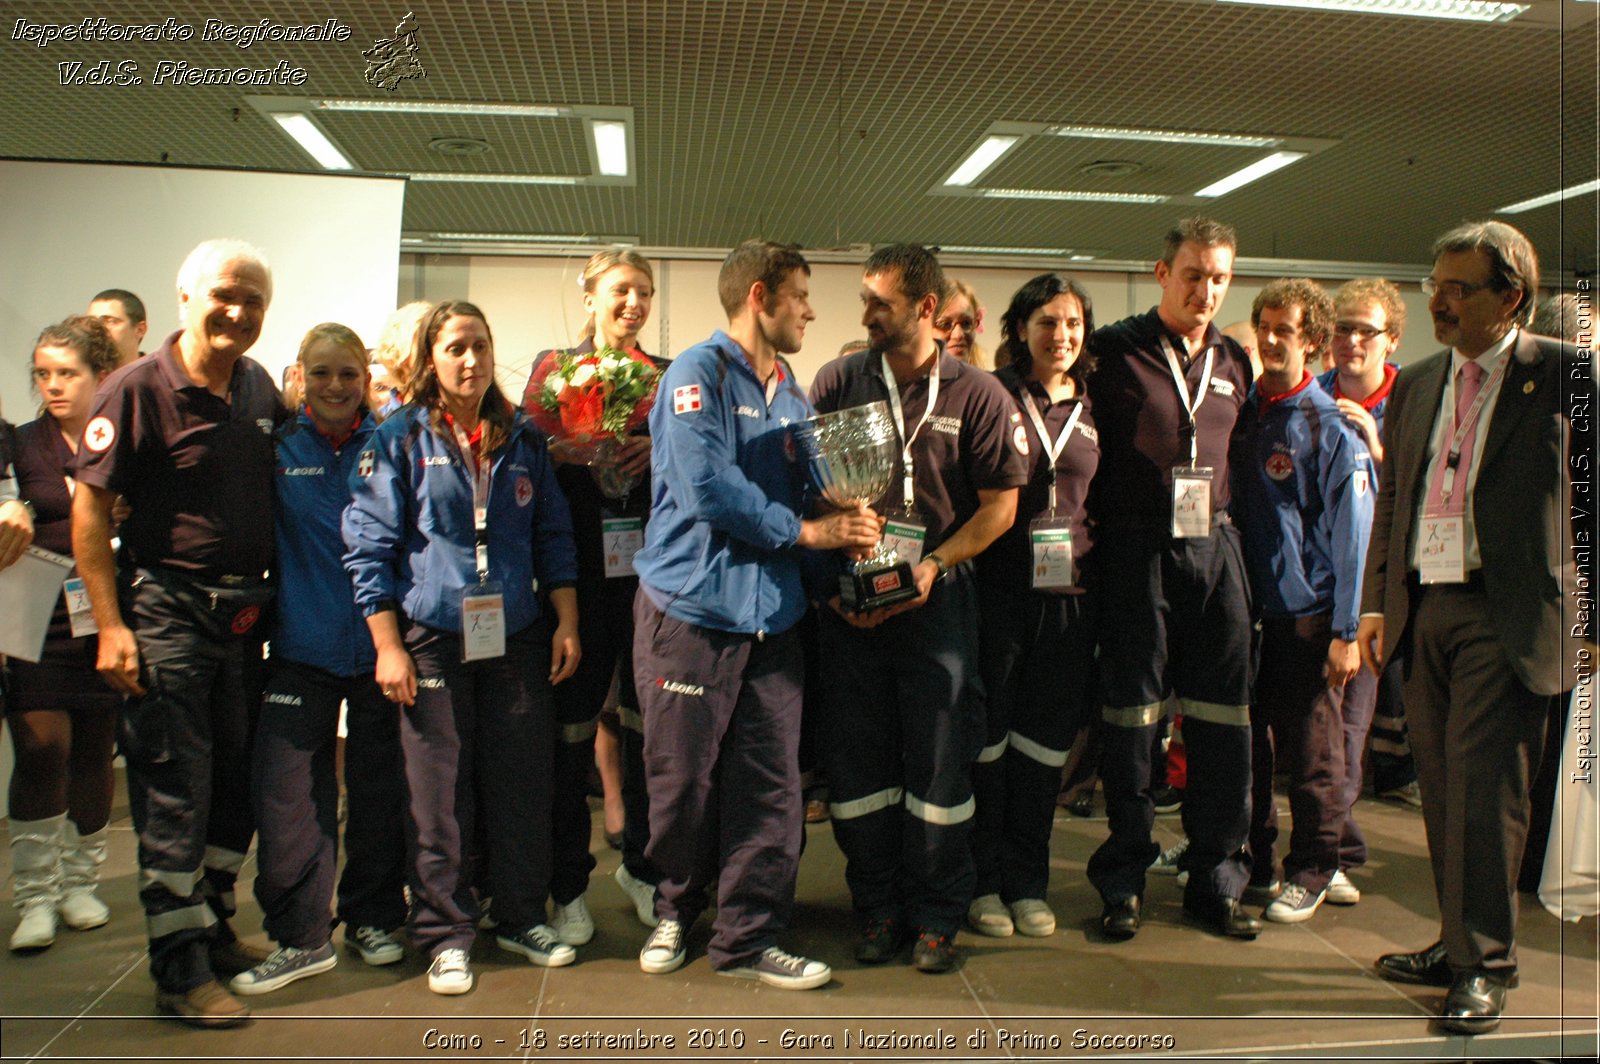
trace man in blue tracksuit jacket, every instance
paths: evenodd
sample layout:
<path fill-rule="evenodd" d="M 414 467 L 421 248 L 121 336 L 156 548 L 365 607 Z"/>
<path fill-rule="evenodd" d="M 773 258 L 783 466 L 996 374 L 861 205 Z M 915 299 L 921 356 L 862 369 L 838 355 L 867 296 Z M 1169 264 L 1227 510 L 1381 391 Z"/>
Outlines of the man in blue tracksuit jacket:
<path fill-rule="evenodd" d="M 1250 845 L 1256 883 L 1272 882 L 1277 825 L 1272 793 L 1274 742 L 1290 778 L 1289 795 L 1293 826 L 1281 893 L 1267 905 L 1265 916 L 1280 923 L 1308 920 L 1324 900 L 1339 868 L 1338 846 L 1343 823 L 1344 750 L 1341 705 L 1348 684 L 1360 674 L 1354 639 L 1359 620 L 1360 578 L 1375 500 L 1375 476 L 1369 451 L 1307 371 L 1304 364 L 1329 339 L 1333 302 L 1313 281 L 1280 279 L 1262 289 L 1251 311 L 1264 369 L 1242 414 L 1230 455 L 1246 561 L 1262 619 L 1261 657 L 1252 706 L 1253 790 Z"/>
<path fill-rule="evenodd" d="M 829 965 L 786 953 L 775 945 L 792 909 L 803 827 L 798 752 L 802 695 L 802 650 L 794 628 L 806 608 L 800 548 L 869 550 L 877 541 L 879 521 L 865 511 L 840 512 L 818 520 L 803 520 L 804 468 L 797 458 L 792 428 L 813 410 L 780 356 L 798 351 L 809 320 L 809 266 L 797 252 L 763 241 L 746 241 L 725 259 L 717 285 L 730 327 L 682 353 L 667 370 L 651 413 L 653 506 L 644 549 L 634 557 L 641 584 L 635 603 L 635 681 L 644 723 L 644 761 L 650 804 L 650 841 L 645 855 L 660 869 L 655 928 L 640 954 L 641 969 L 653 975 L 676 970 L 686 959 L 685 934 L 707 904 L 706 889 L 716 884 L 718 910 L 709 952 L 714 968 L 785 989 L 818 988 L 832 977 Z"/>

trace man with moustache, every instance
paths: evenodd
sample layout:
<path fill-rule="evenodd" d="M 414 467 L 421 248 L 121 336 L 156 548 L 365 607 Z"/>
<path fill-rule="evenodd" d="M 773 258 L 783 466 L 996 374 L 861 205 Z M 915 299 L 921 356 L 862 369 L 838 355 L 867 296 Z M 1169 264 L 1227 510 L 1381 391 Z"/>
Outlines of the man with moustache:
<path fill-rule="evenodd" d="M 776 945 L 792 910 L 804 826 L 798 755 L 802 702 L 802 649 L 795 627 L 806 608 L 800 559 L 803 549 L 872 548 L 878 537 L 879 519 L 864 511 L 838 512 L 816 520 L 803 519 L 804 473 L 795 456 L 791 427 L 813 412 L 782 356 L 799 351 L 810 320 L 809 266 L 797 250 L 753 239 L 736 247 L 723 262 L 717 287 L 730 327 L 682 353 L 667 370 L 651 413 L 653 505 L 645 546 L 634 558 L 641 582 L 635 601 L 634 669 L 644 728 L 644 757 L 650 812 L 649 860 L 662 872 L 655 897 L 657 924 L 639 954 L 643 972 L 663 975 L 685 963 L 687 932 L 707 903 L 706 892 L 715 884 L 717 911 L 709 955 L 719 973 L 793 990 L 816 989 L 832 977 L 828 964 L 787 953 Z"/>
<path fill-rule="evenodd" d="M 1462 224 L 1435 241 L 1433 269 L 1424 284 L 1436 339 L 1449 348 L 1400 371 L 1390 398 L 1385 427 L 1386 461 L 1367 561 L 1358 647 L 1375 674 L 1399 647 L 1406 647 L 1405 702 L 1441 919 L 1440 939 L 1420 952 L 1386 954 L 1377 960 L 1379 974 L 1390 980 L 1449 988 L 1435 1023 L 1445 1031 L 1475 1035 L 1497 1028 L 1516 974 L 1516 877 L 1529 821 L 1529 775 L 1544 741 L 1547 701 L 1575 683 L 1575 664 L 1593 658 L 1591 620 L 1571 610 L 1584 602 L 1572 543 L 1587 551 L 1593 535 L 1592 505 L 1575 499 L 1572 479 L 1594 469 L 1594 379 L 1591 360 L 1566 343 L 1525 332 L 1537 301 L 1539 269 L 1533 246 L 1521 232 L 1499 221 Z"/>
<path fill-rule="evenodd" d="M 234 912 L 234 884 L 254 832 L 250 808 L 249 725 L 262 676 L 259 618 L 271 597 L 274 454 L 270 436 L 281 405 L 269 373 L 245 355 L 258 338 L 273 288 L 269 267 L 260 251 L 237 240 L 210 240 L 193 249 L 177 275 L 181 328 L 151 356 L 123 366 L 102 383 L 76 459 L 72 544 L 99 631 L 98 669 L 110 686 L 128 695 L 120 748 L 128 760 L 130 800 L 139 837 L 140 897 L 146 914 L 151 969 L 160 1009 L 198 1027 L 234 1026 L 250 1012 L 217 981 L 260 964 L 267 953 L 239 942 L 226 922 Z M 120 575 L 110 547 L 113 501 L 124 495 L 133 510 L 120 527 L 125 552 Z"/>
<path fill-rule="evenodd" d="M 1155 275 L 1163 295 L 1152 310 L 1096 331 L 1089 344 L 1100 365 L 1088 383 L 1100 434 L 1101 464 L 1087 501 L 1090 518 L 1098 523 L 1097 545 L 1103 580 L 1100 672 L 1104 784 L 1111 835 L 1089 861 L 1088 875 L 1104 900 L 1101 929 L 1111 939 L 1129 939 L 1140 929 L 1146 869 L 1161 851 L 1152 838 L 1151 745 L 1168 693 L 1178 695 L 1189 767 L 1181 819 L 1189 844 L 1181 865 L 1189 874 L 1184 897 L 1185 912 L 1227 937 L 1254 939 L 1262 925 L 1238 905 L 1252 868 L 1245 847 L 1250 814 L 1250 667 L 1252 628 L 1238 532 L 1229 519 L 1228 445 L 1251 382 L 1251 367 L 1241 347 L 1211 324 L 1230 284 L 1237 237 L 1230 226 L 1195 216 L 1169 230 Z"/>
<path fill-rule="evenodd" d="M 925 974 L 948 972 L 956 965 L 953 938 L 972 898 L 976 871 L 969 838 L 975 808 L 970 770 L 983 743 L 983 696 L 979 672 L 976 585 L 970 561 L 1011 526 L 1020 486 L 1027 481 L 1027 437 L 1012 399 L 995 377 L 949 355 L 934 335 L 933 318 L 945 285 L 939 263 L 927 248 L 895 244 L 875 251 L 864 265 L 861 297 L 870 350 L 834 360 L 818 371 L 811 398 L 821 413 L 887 400 L 896 426 L 898 460 L 885 497 L 903 560 L 912 564 L 916 598 L 859 615 L 841 607 L 838 596 L 819 610 L 823 690 L 823 750 L 835 836 L 846 857 L 846 878 L 861 925 L 855 956 L 862 963 L 884 963 L 896 957 L 906 936 L 915 933 L 913 963 Z"/>
<path fill-rule="evenodd" d="M 1252 307 L 1263 371 L 1241 416 L 1231 448 L 1236 518 L 1261 619 L 1260 661 L 1251 709 L 1254 758 L 1250 846 L 1254 870 L 1272 875 L 1279 824 L 1272 792 L 1275 761 L 1286 771 L 1293 827 L 1284 861 L 1284 888 L 1265 908 L 1266 919 L 1289 924 L 1312 918 L 1339 877 L 1346 772 L 1342 704 L 1353 697 L 1369 701 L 1376 679 L 1362 672 L 1354 640 L 1358 624 L 1361 568 L 1370 529 L 1375 482 L 1369 451 L 1310 373 L 1306 364 L 1329 344 L 1334 304 L 1321 287 L 1306 279 L 1277 279 L 1262 288 Z"/>

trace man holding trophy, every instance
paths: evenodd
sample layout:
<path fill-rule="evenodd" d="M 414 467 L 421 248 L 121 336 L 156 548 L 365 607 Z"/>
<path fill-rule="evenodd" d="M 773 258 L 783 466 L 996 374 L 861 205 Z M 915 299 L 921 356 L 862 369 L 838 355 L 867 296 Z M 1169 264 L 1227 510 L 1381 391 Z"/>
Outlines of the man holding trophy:
<path fill-rule="evenodd" d="M 971 899 L 976 876 L 968 837 L 974 809 L 970 771 L 983 739 L 983 693 L 978 671 L 977 600 L 969 559 L 986 549 L 1014 520 L 1019 485 L 1026 481 L 1026 433 L 1006 391 L 993 377 L 946 354 L 933 333 L 933 318 L 945 282 L 938 261 L 924 247 L 897 245 L 875 251 L 865 265 L 861 296 L 871 349 L 835 360 L 818 372 L 811 398 L 822 415 L 875 404 L 889 408 L 892 469 L 884 496 L 886 551 L 845 573 L 831 608 L 821 611 L 824 750 L 835 835 L 847 859 L 846 877 L 862 928 L 855 955 L 863 964 L 891 961 L 915 931 L 914 963 L 922 972 L 945 972 L 955 967 L 953 937 Z M 907 562 L 915 593 L 902 601 L 895 566 Z"/>
<path fill-rule="evenodd" d="M 781 356 L 799 351 L 809 320 L 809 266 L 798 252 L 769 242 L 745 241 L 726 257 L 717 284 L 730 327 L 682 353 L 667 370 L 651 413 L 653 506 L 644 549 L 634 557 L 641 584 L 635 601 L 634 674 L 644 722 L 644 757 L 650 808 L 649 858 L 662 873 L 656 900 L 657 925 L 640 953 L 641 968 L 652 975 L 673 971 L 685 963 L 687 933 L 716 887 L 717 913 L 708 955 L 721 973 L 798 991 L 822 986 L 832 977 L 829 965 L 782 951 L 776 944 L 792 909 L 803 830 L 803 804 L 798 763 L 803 663 L 795 626 L 805 610 L 800 548 L 868 552 L 878 543 L 881 521 L 863 507 L 837 511 L 817 520 L 802 519 L 806 471 L 797 461 L 793 430 L 813 412 Z"/>

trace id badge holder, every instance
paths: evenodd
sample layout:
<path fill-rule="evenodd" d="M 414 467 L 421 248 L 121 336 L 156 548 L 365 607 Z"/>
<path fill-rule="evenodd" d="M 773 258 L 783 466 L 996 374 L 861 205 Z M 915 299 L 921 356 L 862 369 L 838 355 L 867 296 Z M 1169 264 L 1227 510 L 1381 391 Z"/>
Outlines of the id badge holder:
<path fill-rule="evenodd" d="M 1173 505 L 1171 534 L 1176 538 L 1204 538 L 1210 535 L 1212 521 L 1211 494 L 1213 471 L 1210 467 L 1179 466 L 1173 469 L 1172 480 Z"/>
<path fill-rule="evenodd" d="M 1422 584 L 1439 584 L 1464 583 L 1466 578 L 1464 517 L 1460 515 L 1443 516 L 1423 516 L 1418 533 L 1421 537 L 1419 579 Z"/>
<path fill-rule="evenodd" d="M 461 607 L 462 643 L 462 662 L 469 662 L 505 656 L 506 642 L 504 596 L 500 586 L 495 581 L 485 581 L 463 591 Z"/>
<path fill-rule="evenodd" d="M 1029 523 L 1029 533 L 1032 561 L 1032 587 L 1036 590 L 1064 589 L 1075 587 L 1075 571 L 1073 559 L 1073 538 L 1069 519 L 1056 517 L 1039 517 Z"/>
<path fill-rule="evenodd" d="M 601 530 L 604 565 L 604 575 L 607 579 L 634 576 L 633 558 L 644 546 L 643 517 L 638 517 L 602 518 Z"/>
<path fill-rule="evenodd" d="M 887 519 L 882 536 L 885 552 L 892 551 L 898 555 L 898 559 L 914 566 L 920 562 L 923 556 L 927 535 L 926 525 L 914 516 L 901 514 Z"/>
<path fill-rule="evenodd" d="M 98 627 L 93 615 L 89 597 L 82 579 L 77 576 L 64 581 L 63 590 L 68 611 L 71 636 L 76 639 L 98 633 Z"/>

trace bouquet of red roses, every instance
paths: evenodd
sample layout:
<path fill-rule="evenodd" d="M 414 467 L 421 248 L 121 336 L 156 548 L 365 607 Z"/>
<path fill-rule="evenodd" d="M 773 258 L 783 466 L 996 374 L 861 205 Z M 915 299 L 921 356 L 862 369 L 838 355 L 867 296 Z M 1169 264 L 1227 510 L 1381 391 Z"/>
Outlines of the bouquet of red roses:
<path fill-rule="evenodd" d="M 539 406 L 532 414 L 535 424 L 553 440 L 561 440 L 567 453 L 593 467 L 606 494 L 625 495 L 632 483 L 607 483 L 607 471 L 615 468 L 619 439 L 632 433 L 647 422 L 661 374 L 653 362 L 641 354 L 604 347 L 586 353 L 562 352 L 546 357 L 535 369 L 529 384 Z"/>

